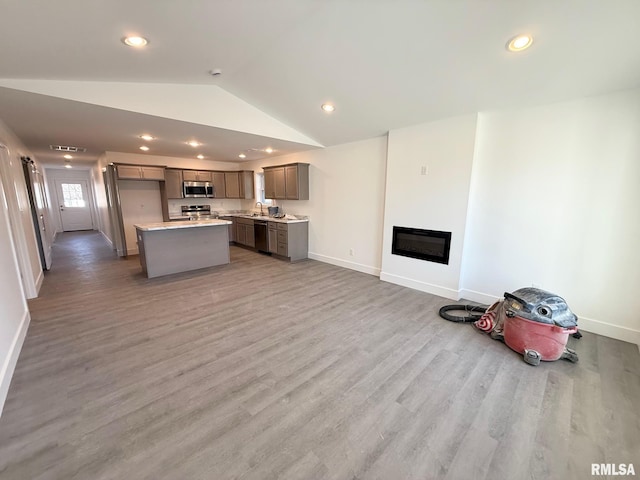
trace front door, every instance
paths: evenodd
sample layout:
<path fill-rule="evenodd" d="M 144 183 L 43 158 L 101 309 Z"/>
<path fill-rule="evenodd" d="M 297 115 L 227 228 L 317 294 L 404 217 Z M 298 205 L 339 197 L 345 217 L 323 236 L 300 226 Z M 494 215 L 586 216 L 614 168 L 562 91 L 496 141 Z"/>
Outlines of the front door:
<path fill-rule="evenodd" d="M 77 180 L 56 180 L 56 188 L 63 231 L 89 230 L 93 229 L 93 225 L 88 197 L 88 188 L 86 180 Z"/>

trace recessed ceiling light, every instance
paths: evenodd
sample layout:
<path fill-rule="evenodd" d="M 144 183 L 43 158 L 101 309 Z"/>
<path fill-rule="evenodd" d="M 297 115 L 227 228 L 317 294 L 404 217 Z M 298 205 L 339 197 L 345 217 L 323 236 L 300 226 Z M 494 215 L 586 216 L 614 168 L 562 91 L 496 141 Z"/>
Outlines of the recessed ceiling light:
<path fill-rule="evenodd" d="M 532 36 L 525 34 L 521 34 L 511 39 L 507 44 L 507 50 L 514 52 L 518 52 L 526 49 L 532 45 L 533 40 Z"/>
<path fill-rule="evenodd" d="M 203 159 L 205 158 L 204 155 L 200 154 L 198 155 L 197 156 L 198 159 Z"/>
<path fill-rule="evenodd" d="M 66 159 L 71 159 L 73 158 L 72 155 L 68 154 L 65 154 L 63 157 Z"/>
<path fill-rule="evenodd" d="M 123 43 L 128 46 L 139 48 L 146 46 L 148 44 L 148 40 L 146 38 L 139 36 L 127 36 L 122 39 Z"/>
<path fill-rule="evenodd" d="M 335 110 L 335 106 L 331 104 L 326 103 L 321 105 L 322 110 L 328 113 L 330 113 L 334 111 Z"/>
<path fill-rule="evenodd" d="M 148 134 L 143 134 L 138 137 L 146 141 L 151 141 L 155 139 L 156 138 Z"/>
<path fill-rule="evenodd" d="M 242 153 L 237 156 L 240 156 L 238 157 L 242 159 L 246 158 L 246 155 L 244 153 Z"/>
<path fill-rule="evenodd" d="M 195 148 L 201 146 L 202 144 L 194 140 L 186 142 L 189 145 Z"/>
<path fill-rule="evenodd" d="M 140 146 L 139 149 L 143 151 L 148 151 L 149 149 L 149 147 L 142 145 L 144 146 Z"/>
<path fill-rule="evenodd" d="M 72 168 L 72 165 L 69 164 L 65 164 L 65 168 L 70 169 Z"/>
<path fill-rule="evenodd" d="M 275 151 L 270 147 L 268 147 L 264 149 L 265 152 L 269 154 L 273 153 Z"/>

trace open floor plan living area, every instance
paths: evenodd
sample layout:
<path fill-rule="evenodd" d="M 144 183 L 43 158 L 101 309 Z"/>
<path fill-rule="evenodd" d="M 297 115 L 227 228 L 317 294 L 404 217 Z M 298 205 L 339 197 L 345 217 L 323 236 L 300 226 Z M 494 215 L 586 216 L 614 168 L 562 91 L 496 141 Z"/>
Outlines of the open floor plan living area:
<path fill-rule="evenodd" d="M 86 2 L 25 0 L 3 4 L 0 70 L 0 479 L 405 480 L 547 480 L 640 477 L 640 215 L 640 44 L 636 41 L 640 2 L 457 0 L 346 1 L 287 0 Z"/>
<path fill-rule="evenodd" d="M 531 367 L 521 357 L 472 327 L 444 321 L 436 312 L 448 299 L 381 281 L 374 276 L 312 260 L 300 263 L 287 263 L 234 246 L 229 265 L 154 279 L 145 278 L 136 259 L 118 260 L 99 233 L 60 233 L 54 246 L 54 266 L 46 276 L 40 296 L 30 302 L 31 323 L 0 423 L 0 469 L 2 478 L 203 478 L 313 478 L 579 478 L 602 458 L 636 458 L 640 355 L 635 345 L 588 333 L 571 344 L 582 354 L 579 363 L 553 362 Z"/>

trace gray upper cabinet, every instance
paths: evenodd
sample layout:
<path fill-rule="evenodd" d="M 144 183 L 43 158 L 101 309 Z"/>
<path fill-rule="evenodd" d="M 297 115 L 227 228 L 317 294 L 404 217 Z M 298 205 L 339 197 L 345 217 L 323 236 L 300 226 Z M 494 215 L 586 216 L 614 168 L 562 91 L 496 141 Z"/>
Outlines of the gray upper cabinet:
<path fill-rule="evenodd" d="M 299 163 L 285 166 L 285 181 L 286 199 L 299 200 L 309 200 L 309 164 Z"/>
<path fill-rule="evenodd" d="M 282 199 L 286 198 L 285 176 L 285 172 L 284 167 L 274 168 L 274 186 L 275 196 L 274 198 L 278 199 Z"/>
<path fill-rule="evenodd" d="M 241 198 L 246 199 L 254 199 L 254 171 L 240 171 L 240 176 Z"/>
<path fill-rule="evenodd" d="M 119 180 L 120 179 L 145 180 L 151 180 L 160 181 L 165 180 L 165 167 L 132 165 L 116 165 Z"/>
<path fill-rule="evenodd" d="M 179 199 L 183 198 L 183 193 L 182 182 L 183 184 L 182 170 L 174 169 L 165 169 L 165 183 L 166 195 L 168 199 Z"/>
<path fill-rule="evenodd" d="M 284 167 L 265 167 L 264 170 L 265 192 L 265 198 L 274 199 L 286 199 L 285 180 L 285 172 Z"/>
<path fill-rule="evenodd" d="M 270 169 L 264 168 L 264 180 L 265 194 L 265 198 L 270 199 L 276 199 L 275 192 L 275 169 Z"/>
<path fill-rule="evenodd" d="M 226 198 L 225 177 L 225 172 L 212 172 L 212 176 L 214 188 L 214 194 L 215 198 Z"/>
<path fill-rule="evenodd" d="M 184 181 L 197 181 L 212 182 L 212 172 L 210 171 L 187 170 L 183 170 L 183 177 Z"/>
<path fill-rule="evenodd" d="M 225 194 L 226 198 L 240 198 L 239 173 L 237 172 L 225 172 Z"/>
<path fill-rule="evenodd" d="M 265 197 L 273 199 L 309 200 L 309 164 L 299 163 L 272 167 L 264 167 L 265 183 Z"/>
<path fill-rule="evenodd" d="M 225 194 L 226 198 L 231 198 L 250 199 L 254 198 L 254 183 L 253 181 L 254 171 L 238 171 L 236 172 L 224 172 L 225 182 Z"/>

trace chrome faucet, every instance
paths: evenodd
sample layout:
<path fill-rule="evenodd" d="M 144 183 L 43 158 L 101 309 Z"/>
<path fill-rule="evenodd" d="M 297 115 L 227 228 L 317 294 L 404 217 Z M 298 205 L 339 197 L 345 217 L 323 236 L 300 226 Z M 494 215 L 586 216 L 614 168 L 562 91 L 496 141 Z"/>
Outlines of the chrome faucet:
<path fill-rule="evenodd" d="M 263 216 L 263 206 L 261 202 L 256 202 L 256 206 L 260 205 L 260 215 Z"/>

